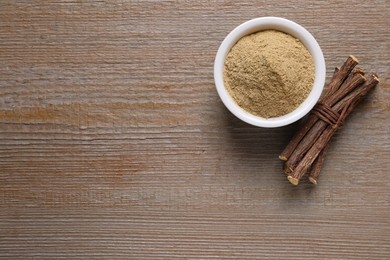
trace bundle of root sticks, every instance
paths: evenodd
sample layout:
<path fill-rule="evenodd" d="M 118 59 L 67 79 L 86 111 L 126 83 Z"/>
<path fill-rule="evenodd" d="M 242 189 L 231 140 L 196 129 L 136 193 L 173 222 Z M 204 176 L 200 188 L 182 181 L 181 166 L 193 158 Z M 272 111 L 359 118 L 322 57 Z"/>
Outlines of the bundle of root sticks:
<path fill-rule="evenodd" d="M 374 73 L 369 74 L 366 78 L 362 69 L 356 66 L 359 62 L 354 56 L 350 56 L 340 68 L 336 68 L 330 83 L 322 98 L 313 109 L 308 116 L 279 157 L 284 162 L 284 171 L 287 175 L 288 180 L 294 185 L 297 185 L 303 176 L 308 172 L 310 182 L 317 184 L 320 171 L 324 161 L 324 156 L 330 139 L 352 111 L 365 96 L 379 83 L 378 76 Z"/>

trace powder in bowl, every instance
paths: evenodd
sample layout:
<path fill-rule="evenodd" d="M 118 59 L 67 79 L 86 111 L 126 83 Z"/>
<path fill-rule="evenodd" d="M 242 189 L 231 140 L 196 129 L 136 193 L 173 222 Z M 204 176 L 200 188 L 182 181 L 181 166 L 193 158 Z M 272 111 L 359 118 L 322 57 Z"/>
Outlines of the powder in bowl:
<path fill-rule="evenodd" d="M 313 85 L 315 73 L 315 68 L 311 54 L 299 40 L 288 34 L 274 30 L 265 30 L 242 37 L 231 49 L 226 58 L 224 66 L 224 84 L 229 93 L 237 104 L 245 110 L 254 115 L 266 118 L 271 118 L 285 115 L 295 110 L 309 95 Z"/>

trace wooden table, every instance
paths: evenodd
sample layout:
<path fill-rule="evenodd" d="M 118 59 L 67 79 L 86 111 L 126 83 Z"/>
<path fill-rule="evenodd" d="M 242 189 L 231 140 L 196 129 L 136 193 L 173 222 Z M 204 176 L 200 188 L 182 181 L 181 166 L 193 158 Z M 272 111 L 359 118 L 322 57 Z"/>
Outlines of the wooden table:
<path fill-rule="evenodd" d="M 390 82 L 389 71 L 390 49 L 390 6 L 388 1 L 259 1 L 238 3 L 238 1 L 18 1 L 0 1 L 0 257 L 5 259 L 116 258 L 139 259 L 283 259 L 291 258 L 324 259 L 390 259 Z M 286 17 L 303 25 L 316 37 L 324 52 L 327 64 L 327 82 L 334 67 L 341 65 L 349 54 L 355 55 L 367 71 L 376 71 L 380 76 L 381 84 L 357 110 L 333 139 L 318 186 L 313 186 L 307 180 L 295 188 L 286 180 L 277 157 L 295 130 L 297 125 L 275 129 L 260 129 L 241 122 L 226 110 L 217 95 L 213 79 L 213 62 L 219 44 L 232 29 L 248 19 L 269 15 Z"/>

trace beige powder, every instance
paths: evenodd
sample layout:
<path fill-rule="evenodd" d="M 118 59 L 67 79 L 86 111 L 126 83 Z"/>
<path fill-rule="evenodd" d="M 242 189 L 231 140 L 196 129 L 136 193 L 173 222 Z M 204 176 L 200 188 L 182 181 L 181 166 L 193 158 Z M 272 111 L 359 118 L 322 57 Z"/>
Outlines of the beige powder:
<path fill-rule="evenodd" d="M 314 81 L 314 66 L 311 54 L 299 40 L 288 34 L 279 31 L 271 30 L 265 30 L 241 38 L 233 47 L 226 58 L 224 72 L 224 83 L 228 91 L 238 105 L 250 113 L 266 118 L 278 117 L 293 111 L 306 99 L 310 92 Z"/>

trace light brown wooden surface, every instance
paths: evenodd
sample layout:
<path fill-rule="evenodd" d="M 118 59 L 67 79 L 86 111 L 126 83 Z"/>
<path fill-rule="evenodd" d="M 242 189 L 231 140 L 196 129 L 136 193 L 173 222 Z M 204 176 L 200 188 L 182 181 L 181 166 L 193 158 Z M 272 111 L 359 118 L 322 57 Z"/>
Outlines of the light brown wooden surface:
<path fill-rule="evenodd" d="M 390 259 L 390 82 L 389 71 L 390 49 L 390 5 L 388 1 L 288 1 L 228 1 L 0 1 L 0 259 L 115 258 L 140 259 L 297 259 Z M 283 174 L 277 157 L 297 125 L 276 129 L 259 129 L 241 122 L 226 110 L 217 96 L 213 80 L 213 61 L 219 44 L 234 27 L 249 19 L 269 15 L 289 18 L 305 26 L 317 39 L 325 54 L 328 80 L 334 67 L 340 65 L 350 53 L 355 55 L 367 71 L 375 70 L 380 76 L 381 84 L 347 121 L 345 127 L 334 136 L 318 185 L 314 187 L 305 180 L 299 187 L 292 187 Z"/>

